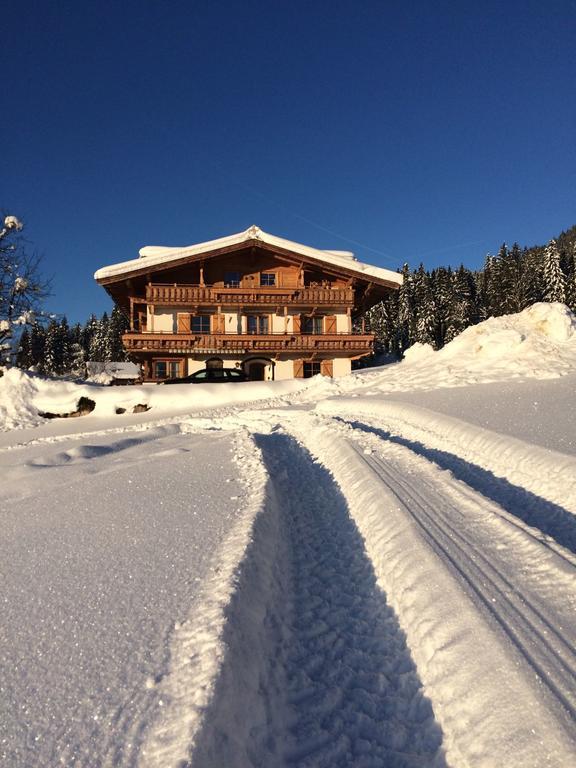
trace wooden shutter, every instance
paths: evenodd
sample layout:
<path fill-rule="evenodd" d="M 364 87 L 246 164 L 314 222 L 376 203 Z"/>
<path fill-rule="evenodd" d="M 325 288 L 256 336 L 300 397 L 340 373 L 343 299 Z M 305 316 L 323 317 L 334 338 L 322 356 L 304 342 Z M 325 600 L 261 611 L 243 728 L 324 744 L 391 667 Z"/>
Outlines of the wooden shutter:
<path fill-rule="evenodd" d="M 301 333 L 301 316 L 299 315 L 294 315 L 293 318 L 293 333 Z"/>
<path fill-rule="evenodd" d="M 191 322 L 189 313 L 177 313 L 177 325 L 178 333 L 191 333 Z"/>
<path fill-rule="evenodd" d="M 332 377 L 333 375 L 333 360 L 321 360 L 321 374 L 325 376 Z"/>
<path fill-rule="evenodd" d="M 294 378 L 303 378 L 304 372 L 304 364 L 302 360 L 295 360 L 293 364 L 294 368 Z"/>
<path fill-rule="evenodd" d="M 336 334 L 337 330 L 336 329 L 336 315 L 329 315 L 324 317 L 324 334 Z"/>
<path fill-rule="evenodd" d="M 225 315 L 222 313 L 215 315 L 214 332 L 219 334 L 225 332 Z"/>

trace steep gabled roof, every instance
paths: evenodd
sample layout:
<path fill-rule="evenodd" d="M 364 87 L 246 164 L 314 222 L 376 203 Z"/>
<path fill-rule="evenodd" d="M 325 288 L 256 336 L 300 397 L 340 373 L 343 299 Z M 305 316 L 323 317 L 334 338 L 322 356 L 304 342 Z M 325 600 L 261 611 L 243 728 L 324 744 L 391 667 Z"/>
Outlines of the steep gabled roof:
<path fill-rule="evenodd" d="M 134 273 L 141 273 L 151 267 L 155 272 L 160 268 L 182 262 L 188 259 L 195 260 L 204 254 L 208 256 L 212 253 L 232 249 L 236 246 L 259 245 L 275 248 L 303 257 L 308 262 L 339 268 L 348 273 L 354 273 L 365 280 L 383 283 L 391 287 L 399 286 L 402 282 L 402 276 L 394 271 L 358 262 L 351 252 L 321 250 L 269 234 L 255 225 L 242 232 L 191 246 L 179 247 L 148 246 L 140 249 L 140 258 L 100 268 L 93 277 L 100 283 L 107 283 L 121 279 Z"/>

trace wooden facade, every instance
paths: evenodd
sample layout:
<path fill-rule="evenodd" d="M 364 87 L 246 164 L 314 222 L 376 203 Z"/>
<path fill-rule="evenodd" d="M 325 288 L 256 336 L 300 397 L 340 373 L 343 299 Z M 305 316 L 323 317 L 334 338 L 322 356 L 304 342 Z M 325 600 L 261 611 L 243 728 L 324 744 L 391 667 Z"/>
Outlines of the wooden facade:
<path fill-rule="evenodd" d="M 349 372 L 351 360 L 370 353 L 375 338 L 355 326 L 354 318 L 400 284 L 395 273 L 367 276 L 352 258 L 340 257 L 269 236 L 254 227 L 244 233 L 186 249 L 158 249 L 161 255 L 142 258 L 99 270 L 95 276 L 130 319 L 130 330 L 124 336 L 124 344 L 132 359 L 142 364 L 145 380 L 155 381 L 174 376 L 184 376 L 209 365 L 235 366 L 244 369 L 251 378 L 266 379 L 308 376 L 318 373 L 335 377 Z"/>

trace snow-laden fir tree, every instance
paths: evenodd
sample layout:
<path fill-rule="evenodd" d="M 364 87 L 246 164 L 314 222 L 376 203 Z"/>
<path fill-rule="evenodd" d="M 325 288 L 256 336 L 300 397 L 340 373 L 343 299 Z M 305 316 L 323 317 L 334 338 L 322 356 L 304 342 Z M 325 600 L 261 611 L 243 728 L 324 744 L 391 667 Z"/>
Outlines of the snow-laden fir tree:
<path fill-rule="evenodd" d="M 404 263 L 402 270 L 403 282 L 398 291 L 398 315 L 396 345 L 401 355 L 413 342 L 415 333 L 414 310 L 413 281 L 408 264 Z"/>
<path fill-rule="evenodd" d="M 436 311 L 434 299 L 432 292 L 430 277 L 424 268 L 421 263 L 413 278 L 413 286 L 415 329 L 413 340 L 425 344 L 434 345 L 435 341 Z"/>
<path fill-rule="evenodd" d="M 557 302 L 564 303 L 566 299 L 566 286 L 565 277 L 560 264 L 560 254 L 555 240 L 551 240 L 545 250 L 543 259 L 542 274 L 543 300 L 547 302 Z"/>
<path fill-rule="evenodd" d="M 118 306 L 114 306 L 110 318 L 107 331 L 106 357 L 106 361 L 121 362 L 126 360 L 126 354 L 122 342 L 122 334 L 128 330 L 129 324 L 127 317 L 122 312 Z"/>
<path fill-rule="evenodd" d="M 31 337 L 27 328 L 24 329 L 19 337 L 16 360 L 16 366 L 25 370 L 33 366 L 32 350 Z"/>

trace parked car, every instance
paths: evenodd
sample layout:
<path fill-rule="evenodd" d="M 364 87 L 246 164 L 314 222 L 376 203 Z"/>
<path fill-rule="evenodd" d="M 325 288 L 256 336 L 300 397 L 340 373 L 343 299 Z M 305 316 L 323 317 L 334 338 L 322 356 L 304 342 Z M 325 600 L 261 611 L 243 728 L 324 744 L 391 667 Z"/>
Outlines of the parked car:
<path fill-rule="evenodd" d="M 244 372 L 238 369 L 232 368 L 214 368 L 210 369 L 202 369 L 186 377 L 167 379 L 159 383 L 163 384 L 202 383 L 220 383 L 243 382 L 248 381 L 248 378 Z"/>

